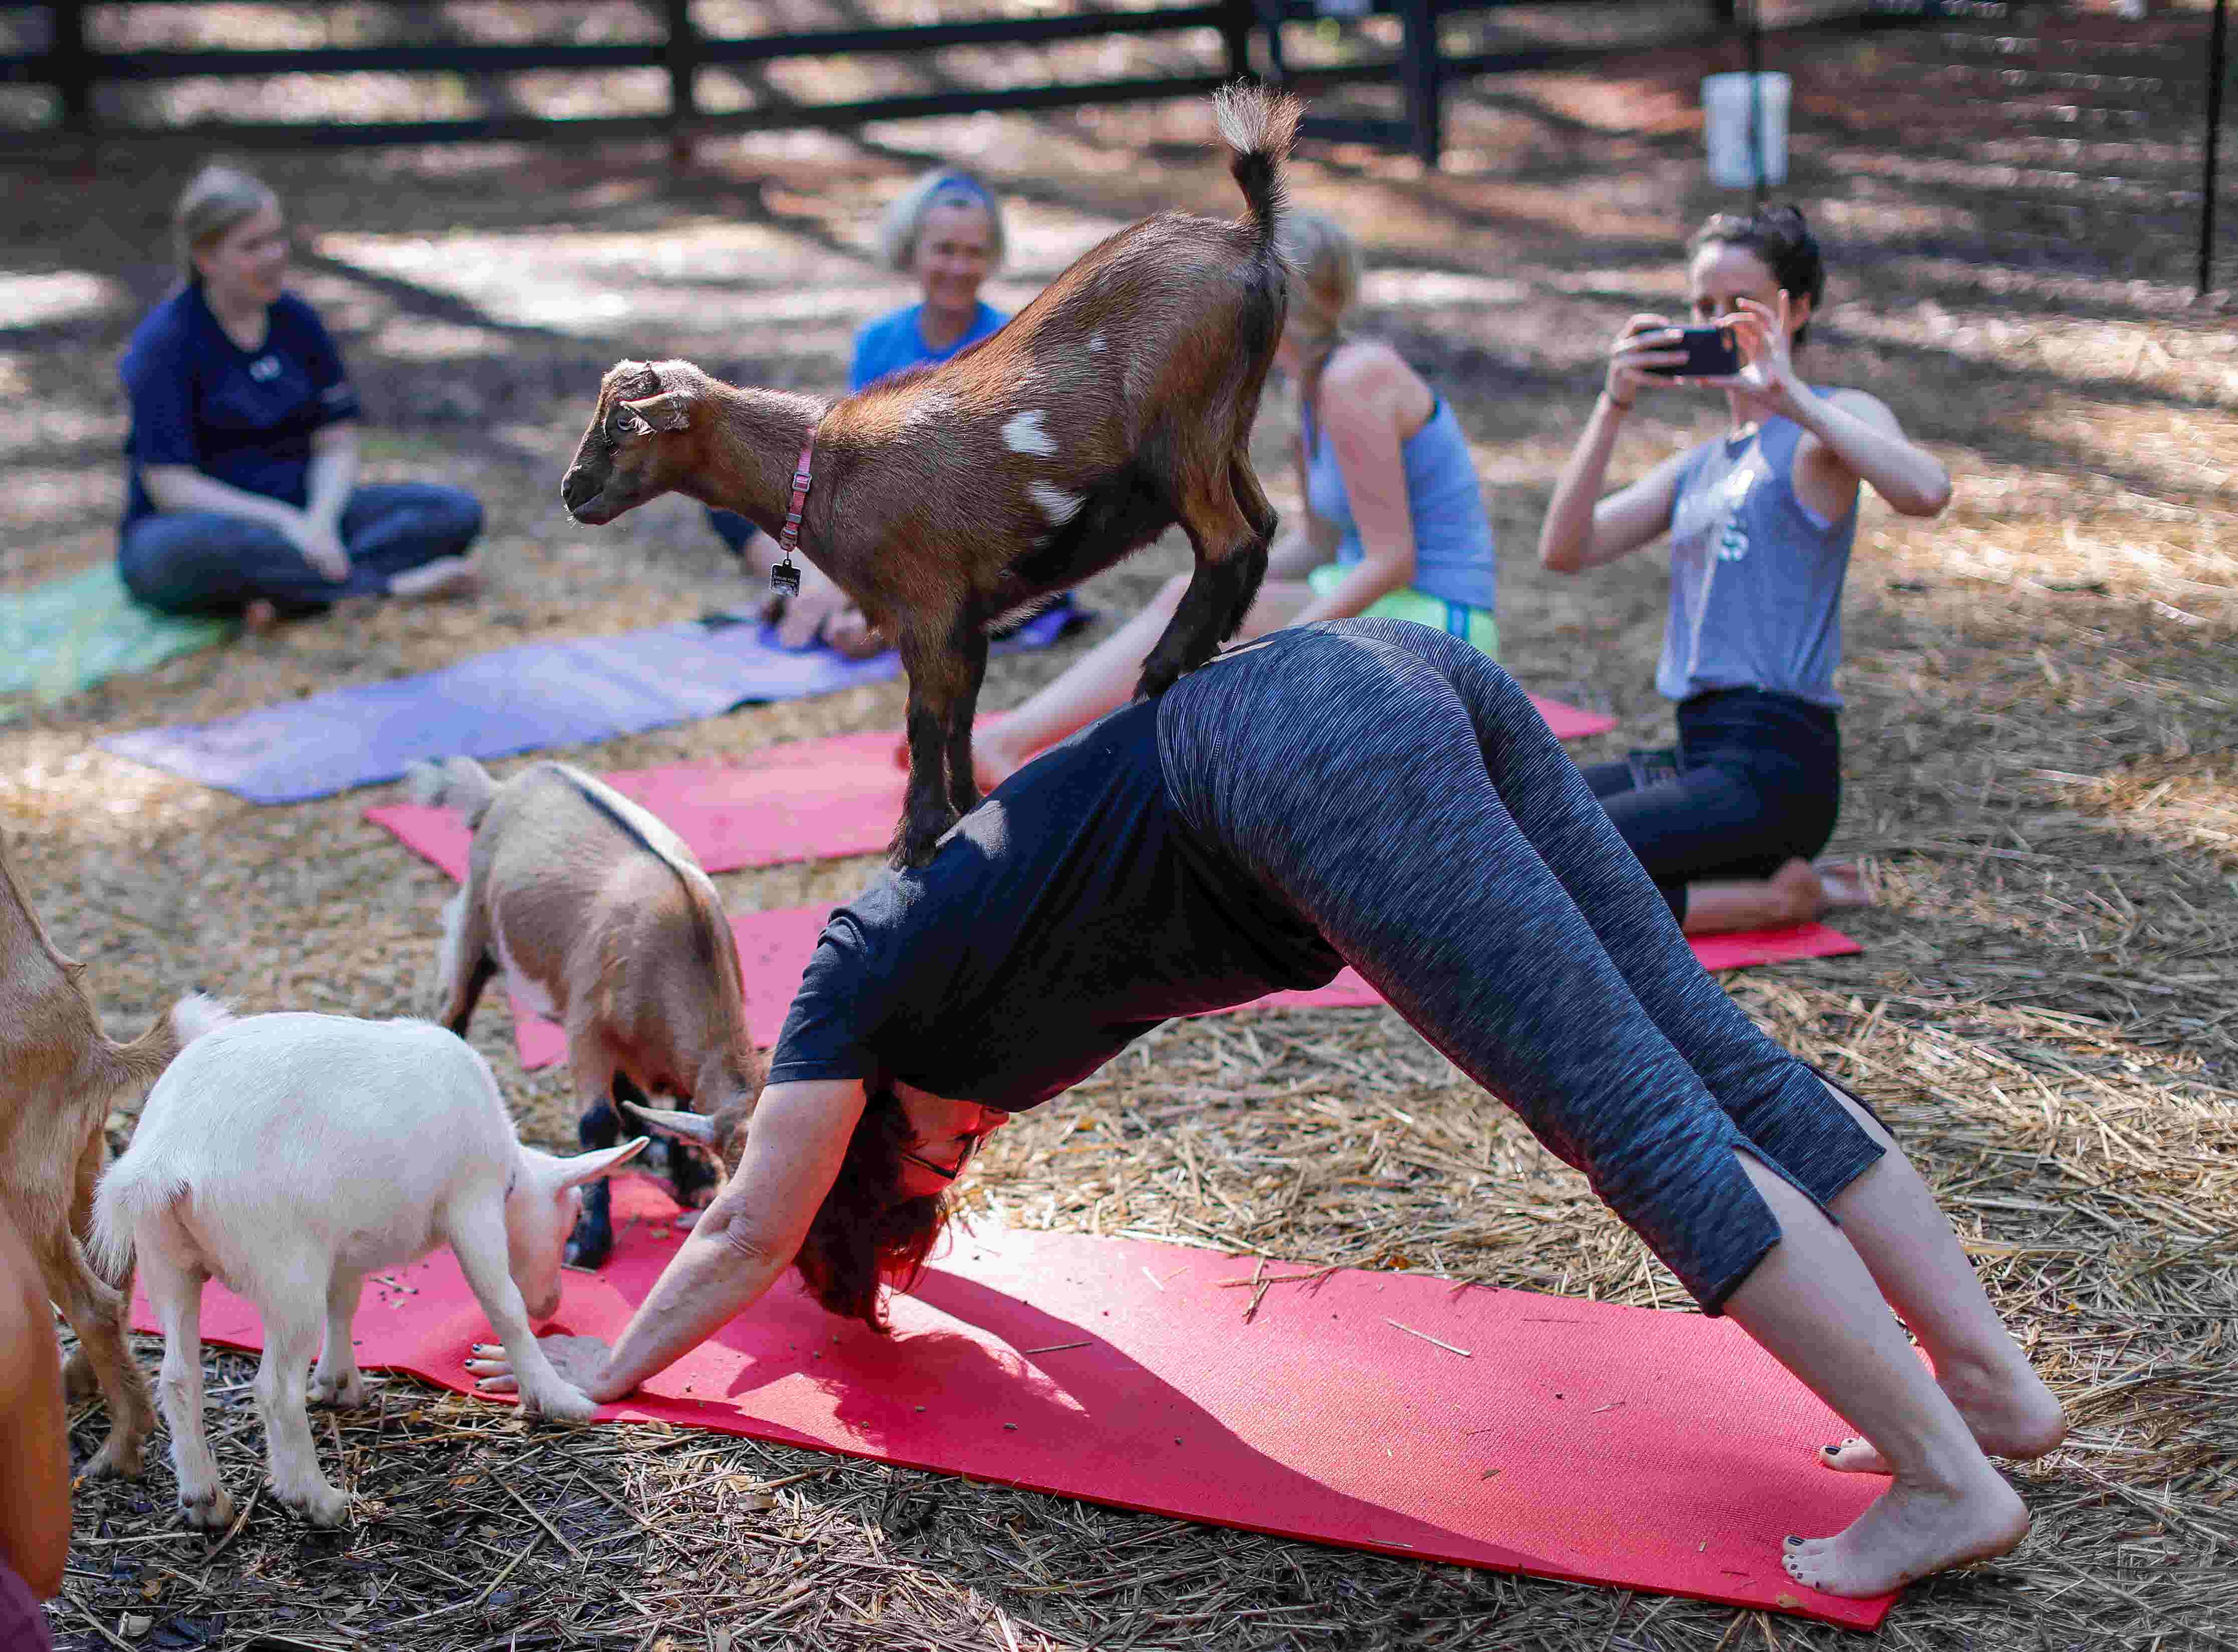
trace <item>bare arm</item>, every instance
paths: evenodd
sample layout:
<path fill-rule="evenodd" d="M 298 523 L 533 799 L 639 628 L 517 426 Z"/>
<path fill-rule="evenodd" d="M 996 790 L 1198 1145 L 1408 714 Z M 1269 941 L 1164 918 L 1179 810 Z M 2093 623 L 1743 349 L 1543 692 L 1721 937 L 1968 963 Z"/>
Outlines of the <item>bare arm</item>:
<path fill-rule="evenodd" d="M 283 500 L 236 488 L 188 465 L 142 466 L 141 479 L 151 502 L 164 512 L 202 512 L 260 521 L 278 531 L 325 578 L 338 583 L 348 578 L 351 563 L 336 532 L 339 518 L 354 487 L 358 468 L 358 446 L 354 425 L 343 421 L 315 433 L 308 478 L 308 505 L 300 510 Z"/>
<path fill-rule="evenodd" d="M 1621 421 L 1641 393 L 1671 381 L 1644 371 L 1646 367 L 1684 361 L 1684 352 L 1655 348 L 1672 324 L 1659 316 L 1639 314 L 1629 319 L 1612 347 L 1602 394 L 1557 481 L 1540 532 L 1538 553 L 1542 567 L 1567 574 L 1612 562 L 1649 544 L 1663 532 L 1669 522 L 1679 458 L 1667 459 L 1636 482 L 1605 498 L 1599 497 Z"/>
<path fill-rule="evenodd" d="M 64 1404 L 53 1320 L 36 1267 L 15 1226 L 0 1213 L 0 1555 L 41 1600 L 52 1597 L 61 1588 L 71 1532 L 68 1446 Z"/>
<path fill-rule="evenodd" d="M 1411 584 L 1416 569 L 1416 552 L 1400 431 L 1407 409 L 1418 401 L 1424 387 L 1396 354 L 1381 347 L 1354 349 L 1330 363 L 1321 381 L 1322 427 L 1338 461 L 1362 546 L 1362 560 L 1346 568 L 1341 581 L 1328 593 L 1316 596 L 1296 616 L 1292 624 L 1357 616 L 1387 594 Z"/>
<path fill-rule="evenodd" d="M 153 466 L 142 467 L 141 479 L 149 499 L 162 512 L 205 512 L 262 521 L 283 531 L 302 514 L 283 500 L 245 491 L 217 479 L 189 466 Z"/>
<path fill-rule="evenodd" d="M 305 514 L 331 529 L 337 526 L 356 484 L 360 468 L 360 443 L 355 420 L 345 420 L 325 425 L 313 434 Z"/>
<path fill-rule="evenodd" d="M 575 1371 L 571 1358 L 560 1369 L 600 1403 L 621 1398 L 700 1344 L 762 1296 L 793 1262 L 818 1211 L 836 1180 L 865 1099 L 860 1080 L 818 1080 L 771 1085 L 762 1091 L 738 1168 L 705 1212 L 595 1371 Z"/>
<path fill-rule="evenodd" d="M 1783 290 L 1775 307 L 1740 298 L 1738 312 L 1720 320 L 1732 327 L 1746 364 L 1733 380 L 1705 382 L 1737 385 L 1803 427 L 1809 436 L 1798 457 L 1798 481 L 1807 487 L 1806 501 L 1829 516 L 1840 513 L 1860 479 L 1873 488 L 1901 515 L 1932 518 L 1948 506 L 1951 482 L 1944 466 L 1906 437 L 1893 413 L 1877 399 L 1862 391 L 1813 392 L 1795 373 L 1787 341 L 1791 301 Z"/>

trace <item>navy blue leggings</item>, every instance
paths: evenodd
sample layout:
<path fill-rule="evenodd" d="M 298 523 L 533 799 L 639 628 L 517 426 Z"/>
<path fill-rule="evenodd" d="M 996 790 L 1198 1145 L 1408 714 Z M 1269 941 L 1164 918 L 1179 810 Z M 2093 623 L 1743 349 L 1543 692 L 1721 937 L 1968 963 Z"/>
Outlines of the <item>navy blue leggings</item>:
<path fill-rule="evenodd" d="M 1884 1151 L 1802 1062 L 1764 1035 L 1694 959 L 1665 904 L 1526 697 L 1500 667 L 1467 643 L 1407 622 L 1362 618 L 1290 630 L 1217 657 L 1169 690 L 1159 712 L 1161 757 L 1175 808 L 1208 850 L 1298 911 L 1447 1059 L 1504 1101 L 1654 1250 L 1706 1312 L 1713 1313 L 1779 1238 L 1778 1224 L 1734 1156 L 1745 1151 L 1823 1207 Z"/>
<path fill-rule="evenodd" d="M 338 524 L 338 535 L 352 562 L 351 572 L 341 583 L 327 581 L 279 530 L 255 519 L 214 512 L 163 512 L 143 517 L 123 531 L 118 571 L 135 599 L 165 612 L 235 614 L 256 599 L 268 600 L 283 611 L 300 612 L 321 608 L 348 597 L 387 594 L 391 578 L 437 558 L 463 554 L 482 530 L 482 508 L 473 494 L 434 483 L 369 484 L 354 489 Z"/>
<path fill-rule="evenodd" d="M 1658 774 L 1632 760 L 1598 763 L 1583 770 L 1587 783 L 1682 922 L 1686 910 L 1685 885 L 1693 879 L 1766 879 L 1789 859 L 1815 856 L 1832 835 L 1841 803 L 1838 727 L 1834 711 L 1786 695 L 1752 688 L 1695 695 L 1677 708 L 1676 773 Z M 1665 754 L 1639 753 L 1643 761 Z"/>

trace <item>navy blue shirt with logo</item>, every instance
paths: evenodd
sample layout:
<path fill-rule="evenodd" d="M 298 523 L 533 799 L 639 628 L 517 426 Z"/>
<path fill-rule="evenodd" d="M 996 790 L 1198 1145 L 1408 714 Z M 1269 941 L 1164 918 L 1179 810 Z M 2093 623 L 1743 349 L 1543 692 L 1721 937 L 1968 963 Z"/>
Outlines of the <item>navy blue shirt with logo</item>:
<path fill-rule="evenodd" d="M 269 307 L 267 337 L 256 351 L 244 351 L 224 333 L 197 287 L 189 285 L 156 307 L 136 329 L 119 366 L 132 417 L 126 444 L 130 478 L 124 526 L 156 511 L 141 480 L 143 466 L 186 466 L 247 492 L 301 506 L 307 503 L 312 434 L 326 425 L 359 414 L 359 405 L 336 347 L 309 304 L 285 294 Z"/>

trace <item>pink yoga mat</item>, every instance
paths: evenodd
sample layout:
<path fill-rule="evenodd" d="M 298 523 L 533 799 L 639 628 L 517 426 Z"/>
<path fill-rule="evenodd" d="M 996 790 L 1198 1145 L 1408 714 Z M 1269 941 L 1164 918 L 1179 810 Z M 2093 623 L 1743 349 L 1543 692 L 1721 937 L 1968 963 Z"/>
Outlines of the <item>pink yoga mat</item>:
<path fill-rule="evenodd" d="M 893 760 L 898 730 L 844 735 L 776 745 L 735 763 L 679 765 L 606 773 L 603 779 L 659 816 L 687 843 L 709 873 L 884 851 L 902 810 L 905 774 Z M 454 812 L 409 804 L 387 804 L 367 809 L 365 815 L 459 879 L 464 878 L 468 834 Z M 1614 728 L 1614 719 L 1532 697 L 1556 734 L 1566 739 Z"/>
<path fill-rule="evenodd" d="M 1797 1585 L 1778 1563 L 1784 1533 L 1826 1534 L 1848 1524 L 1886 1483 L 1818 1468 L 1814 1448 L 1847 1428 L 1728 1322 L 1382 1272 L 1264 1265 L 1275 1283 L 1247 1321 L 1258 1263 L 1209 1251 L 1077 1235 L 984 1229 L 957 1239 L 910 1295 L 892 1299 L 891 1339 L 824 1312 L 787 1280 L 606 1418 L 664 1420 L 1199 1521 L 1387 1554 L 1685 1596 L 1871 1629 L 1893 1600 L 1846 1601 Z M 469 1392 L 466 1351 L 490 1332 L 447 1250 L 369 1282 L 354 1327 L 361 1361 Z M 679 1241 L 665 1195 L 634 1175 L 617 1183 L 618 1251 L 605 1272 L 566 1275 L 559 1331 L 612 1337 Z M 215 1284 L 205 1289 L 202 1331 L 211 1342 L 258 1348 L 262 1326 L 254 1311 Z M 135 1327 L 156 1325 L 141 1297 Z"/>

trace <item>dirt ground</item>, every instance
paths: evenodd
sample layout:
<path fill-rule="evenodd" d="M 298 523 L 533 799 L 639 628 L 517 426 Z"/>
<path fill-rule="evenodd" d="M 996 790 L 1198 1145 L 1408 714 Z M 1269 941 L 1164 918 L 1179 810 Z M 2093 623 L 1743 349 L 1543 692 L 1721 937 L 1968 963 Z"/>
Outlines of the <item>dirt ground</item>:
<path fill-rule="evenodd" d="M 1845 605 L 1845 814 L 1833 849 L 1864 861 L 1880 903 L 1845 921 L 1864 954 L 1728 978 L 1741 1004 L 1883 1107 L 1946 1202 L 1985 1279 L 2078 1424 L 2069 1448 L 2015 1472 L 2038 1528 L 2014 1556 L 1911 1589 L 1882 1633 L 1902 1647 L 2009 1649 L 2231 1645 L 2238 1535 L 2238 1034 L 2228 986 L 2238 949 L 2237 344 L 2227 298 L 2189 304 L 2183 213 L 1991 90 L 2012 62 L 2078 75 L 2036 9 L 1980 24 L 1797 45 L 1793 195 L 1829 239 L 1832 288 L 1805 370 L 1880 395 L 1954 472 L 1954 504 L 1925 523 L 1866 501 Z M 989 296 L 1016 307 L 1098 237 L 1153 208 L 1234 209 L 1201 105 L 1184 102 L 718 142 L 682 176 L 652 149 L 473 149 L 262 157 L 302 235 L 297 284 L 337 331 L 368 406 L 368 474 L 452 480 L 486 499 L 493 588 L 467 605 L 350 608 L 18 713 L 0 729 L 0 826 L 21 876 L 119 1033 L 196 985 L 239 1006 L 387 1015 L 423 1010 L 445 880 L 360 817 L 390 789 L 264 809 L 104 755 L 96 737 L 413 672 L 518 641 L 632 629 L 738 603 L 750 595 L 691 505 L 667 499 L 596 532 L 566 520 L 556 489 L 603 368 L 619 356 L 683 356 L 745 381 L 836 387 L 853 325 L 909 295 L 871 252 L 877 209 L 937 158 L 975 165 L 1011 203 L 1013 256 Z M 377 1411 L 320 1426 L 367 1516 L 328 1536 L 264 1504 L 222 1543 L 172 1529 L 170 1473 L 81 1489 L 72 1567 L 52 1622 L 66 1647 L 1832 1647 L 1838 1631 L 1702 1604 L 1354 1555 L 787 1450 L 654 1429 L 547 1430 L 392 1378 Z M 1701 182 L 1693 83 L 1726 57 L 1665 50 L 1464 88 L 1441 171 L 1353 146 L 1313 146 L 1294 169 L 1295 197 L 1343 216 L 1370 248 L 1367 327 L 1395 341 L 1456 406 L 1496 513 L 1505 659 L 1526 686 L 1621 718 L 1581 759 L 1669 740 L 1652 681 L 1666 577 L 1654 555 L 1568 580 L 1535 566 L 1538 517 L 1595 389 L 1594 360 L 1626 314 L 1678 307 L 1684 234 L 1721 200 Z M 1677 1286 L 1559 1166 L 1385 1011 L 1193 1022 L 996 1139 L 972 1176 L 972 1201 L 1004 1219 L 1674 1307 Z M 113 362 L 134 321 L 166 288 L 164 215 L 192 155 L 175 147 L 108 155 L 94 174 L 11 157 L 0 296 L 1 589 L 19 590 L 112 554 L 124 419 Z M 762 709 L 561 754 L 597 769 L 739 755 L 790 738 L 897 724 L 898 685 Z M 571 1141 L 573 1106 L 555 1074 L 522 1074 L 495 998 L 474 1030 L 533 1140 Z M 864 859 L 725 876 L 734 908 L 841 899 L 874 870 Z M 1717 428 L 1707 398 L 1672 391 L 1641 407 L 1616 458 L 1627 475 Z M 2159 10 L 2142 26 L 2059 13 L 2060 42 L 2197 56 L 2203 10 Z M 222 1462 L 242 1492 L 262 1446 L 242 1359 L 212 1356 Z M 1090 583 L 1089 604 L 1121 614 L 1187 559 L 1176 539 Z M 1014 704 L 1084 644 L 994 664 L 985 704 Z M 1278 506 L 1294 506 L 1279 394 L 1258 443 Z M 94 1406 L 73 1417 L 81 1457 L 103 1426 Z"/>

